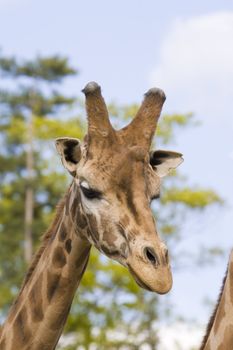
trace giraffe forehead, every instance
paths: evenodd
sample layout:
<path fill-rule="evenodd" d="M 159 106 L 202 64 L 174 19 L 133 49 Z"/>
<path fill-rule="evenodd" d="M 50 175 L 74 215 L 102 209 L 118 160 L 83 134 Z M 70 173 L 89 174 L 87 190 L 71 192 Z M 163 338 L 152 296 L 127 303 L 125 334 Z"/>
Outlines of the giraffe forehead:
<path fill-rule="evenodd" d="M 120 165 L 125 162 L 130 163 L 137 161 L 143 161 L 141 162 L 149 161 L 149 153 L 145 149 L 141 147 L 136 145 L 132 146 L 133 145 L 128 145 L 124 142 L 116 142 L 110 145 L 101 145 L 105 147 L 100 146 L 93 149 L 89 149 L 87 145 L 84 148 L 85 152 L 82 152 L 86 162 L 91 161 L 95 163 L 101 164 L 107 166 L 110 164 L 116 167 Z"/>
<path fill-rule="evenodd" d="M 84 166 L 79 168 L 77 172 L 78 178 L 82 181 L 86 181 L 89 186 L 100 190 L 104 191 L 110 188 L 114 190 L 122 188 L 124 191 L 128 188 L 132 188 L 136 183 L 140 182 L 145 182 L 145 179 L 149 173 L 148 169 L 150 165 L 141 160 L 131 159 L 129 160 L 124 157 L 116 159 L 113 159 L 113 157 L 109 157 L 108 159 L 99 158 L 95 159 L 85 162 Z"/>
<path fill-rule="evenodd" d="M 95 150 L 86 148 L 87 152 L 83 152 L 83 157 L 81 161 L 78 166 L 78 174 L 86 175 L 83 173 L 92 173 L 94 177 L 104 174 L 111 179 L 117 173 L 121 173 L 126 175 L 134 170 L 135 173 L 135 164 L 140 163 L 147 165 L 149 164 L 149 153 L 140 146 L 130 146 L 124 143 L 114 143 L 113 145 L 106 147 L 97 147 Z"/>

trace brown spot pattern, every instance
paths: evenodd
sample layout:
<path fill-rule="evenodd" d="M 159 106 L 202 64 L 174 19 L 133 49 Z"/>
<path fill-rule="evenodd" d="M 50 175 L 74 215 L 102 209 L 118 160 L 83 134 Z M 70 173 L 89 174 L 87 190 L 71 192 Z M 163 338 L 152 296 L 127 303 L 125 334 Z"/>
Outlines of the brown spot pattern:
<path fill-rule="evenodd" d="M 53 254 L 52 261 L 53 265 L 57 268 L 62 268 L 66 263 L 66 257 L 62 248 L 63 247 L 57 247 L 54 252 Z"/>
<path fill-rule="evenodd" d="M 32 335 L 28 325 L 27 323 L 28 321 L 27 316 L 27 312 L 25 307 L 23 307 L 21 311 L 18 314 L 14 322 L 13 328 L 14 332 L 14 338 L 18 344 L 19 345 L 25 344 L 30 339 Z"/>
<path fill-rule="evenodd" d="M 60 228 L 59 235 L 59 240 L 63 242 L 63 240 L 64 242 L 67 236 L 67 232 L 64 224 L 63 222 Z"/>
<path fill-rule="evenodd" d="M 53 274 L 50 272 L 48 272 L 47 275 L 47 298 L 50 303 L 57 289 L 59 282 L 61 276 L 58 274 Z"/>
<path fill-rule="evenodd" d="M 90 249 L 88 246 L 77 259 L 75 263 L 76 268 L 80 268 L 81 267 L 83 262 L 88 254 L 90 250 Z"/>
<path fill-rule="evenodd" d="M 70 196 L 71 192 L 69 192 L 71 191 L 67 192 L 65 200 L 65 215 L 68 216 L 69 214 L 69 206 Z"/>
<path fill-rule="evenodd" d="M 79 208 L 79 205 L 80 199 L 76 197 L 77 198 L 74 198 L 71 208 L 71 214 L 72 218 L 75 218 L 77 212 Z"/>
<path fill-rule="evenodd" d="M 59 274 L 53 274 L 49 272 L 48 271 L 47 278 L 47 296 L 49 303 L 56 295 L 56 297 L 64 294 L 66 288 L 67 289 L 68 288 L 70 284 L 70 280 L 68 278 L 64 278 Z"/>
<path fill-rule="evenodd" d="M 75 216 L 77 224 L 80 229 L 84 229 L 87 225 L 87 221 L 84 214 L 81 211 L 81 209 L 80 204 L 77 208 L 76 206 L 76 214 Z"/>
<path fill-rule="evenodd" d="M 109 230 L 109 233 L 108 231 L 104 231 L 103 234 L 103 239 L 107 244 L 107 245 L 112 247 L 115 246 L 114 243 L 117 239 L 117 237 L 118 236 L 114 235 L 114 233 Z"/>
<path fill-rule="evenodd" d="M 40 275 L 38 279 L 32 288 L 32 289 L 29 294 L 30 311 L 31 313 L 32 321 L 35 322 L 39 322 L 43 320 L 44 316 L 42 305 L 43 305 L 42 292 L 42 275 Z"/>
<path fill-rule="evenodd" d="M 72 243 L 71 239 L 68 239 L 65 243 L 65 248 L 68 254 L 70 254 L 70 253 L 72 249 Z"/>
<path fill-rule="evenodd" d="M 121 189 L 124 191 L 128 208 L 131 212 L 133 215 L 136 222 L 137 222 L 138 213 L 133 200 L 133 194 L 131 180 L 130 178 L 123 178 L 120 184 Z"/>
<path fill-rule="evenodd" d="M 120 247 L 122 254 L 126 259 L 127 255 L 127 245 L 124 241 L 124 243 L 122 243 Z"/>
<path fill-rule="evenodd" d="M 88 232 L 91 236 L 94 242 L 97 242 L 99 239 L 98 227 L 96 217 L 93 215 L 88 215 L 89 228 Z"/>

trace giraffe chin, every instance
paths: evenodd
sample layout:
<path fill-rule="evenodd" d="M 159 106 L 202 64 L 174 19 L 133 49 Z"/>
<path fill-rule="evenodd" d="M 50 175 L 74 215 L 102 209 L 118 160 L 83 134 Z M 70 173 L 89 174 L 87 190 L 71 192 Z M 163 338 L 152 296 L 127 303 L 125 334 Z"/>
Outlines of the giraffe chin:
<path fill-rule="evenodd" d="M 156 278 L 157 283 L 149 283 L 152 285 L 149 285 L 148 281 L 144 281 L 148 279 L 146 277 L 143 281 L 141 277 L 139 277 L 138 273 L 136 273 L 132 267 L 133 266 L 128 265 L 128 269 L 135 281 L 139 286 L 140 287 L 148 291 L 157 293 L 162 295 L 167 293 L 171 290 L 173 282 L 172 280 L 172 276 L 170 271 L 168 271 L 168 277 L 165 283 L 163 280 L 163 283 L 159 282 L 159 279 Z M 150 282 L 152 282 L 151 280 L 150 278 Z"/>
<path fill-rule="evenodd" d="M 134 275 L 134 277 L 133 275 L 135 281 L 138 285 L 140 287 L 148 291 L 153 292 L 153 290 L 142 281 L 140 280 Z"/>

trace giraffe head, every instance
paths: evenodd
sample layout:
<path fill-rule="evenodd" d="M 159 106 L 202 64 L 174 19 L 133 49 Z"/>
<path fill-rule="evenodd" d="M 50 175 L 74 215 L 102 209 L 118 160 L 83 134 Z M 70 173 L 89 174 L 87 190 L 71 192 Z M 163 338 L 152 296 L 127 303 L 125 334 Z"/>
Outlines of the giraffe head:
<path fill-rule="evenodd" d="M 129 125 L 120 130 L 115 130 L 110 123 L 106 106 L 99 86 L 92 81 L 83 90 L 86 97 L 86 107 L 88 118 L 88 131 L 82 144 L 77 138 L 60 138 L 56 140 L 56 145 L 64 166 L 74 177 L 73 203 L 70 210 L 79 215 L 75 216 L 78 231 L 80 232 L 80 226 L 87 239 L 102 253 L 126 266 L 138 284 L 145 289 L 163 294 L 168 292 L 172 285 L 172 279 L 167 248 L 159 237 L 150 205 L 152 200 L 159 196 L 161 179 L 169 170 L 178 166 L 182 161 L 182 154 L 168 151 L 150 151 L 151 143 L 165 98 L 164 92 L 156 88 L 149 90 L 146 94 L 143 102 L 135 117 Z"/>

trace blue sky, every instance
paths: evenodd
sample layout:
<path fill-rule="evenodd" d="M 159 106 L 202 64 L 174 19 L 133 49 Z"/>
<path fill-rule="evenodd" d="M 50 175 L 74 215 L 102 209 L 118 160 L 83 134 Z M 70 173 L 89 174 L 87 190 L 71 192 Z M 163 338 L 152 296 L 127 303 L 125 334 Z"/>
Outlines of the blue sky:
<path fill-rule="evenodd" d="M 142 94 L 150 85 L 149 77 L 158 61 L 162 44 L 174 21 L 180 18 L 188 18 L 218 11 L 229 10 L 229 7 L 233 7 L 232 1 L 213 1 L 196 1 L 191 4 L 184 1 L 163 1 L 162 5 L 155 1 L 105 1 L 67 1 L 0 0 L 1 12 L 0 35 L 1 45 L 6 52 L 18 53 L 24 56 L 31 56 L 35 53 L 47 54 L 57 52 L 61 52 L 71 57 L 72 61 L 80 70 L 80 76 L 75 85 L 76 92 L 89 80 L 98 80 L 103 87 L 107 98 L 115 98 L 119 100 L 128 102 L 140 99 Z"/>
<path fill-rule="evenodd" d="M 85 2 L 72 0 L 61 1 L 9 0 L 0 0 L 0 46 L 5 54 L 14 54 L 24 57 L 32 57 L 36 54 L 44 55 L 59 53 L 69 56 L 72 64 L 78 68 L 80 73 L 77 79 L 67 82 L 66 90 L 77 95 L 88 81 L 95 80 L 102 86 L 103 93 L 109 103 L 113 100 L 120 103 L 140 102 L 145 91 L 152 86 L 158 86 L 164 89 L 168 97 L 163 112 L 193 112 L 202 126 L 180 133 L 175 148 L 185 154 L 183 173 L 189 177 L 192 184 L 198 184 L 216 189 L 226 201 L 225 209 L 216 209 L 196 222 L 193 220 L 183 226 L 187 233 L 184 245 L 198 247 L 198 244 L 213 244 L 230 249 L 233 245 L 232 233 L 233 155 L 233 119 L 232 112 L 233 90 L 233 0 L 179 1 L 127 0 L 110 1 L 102 0 Z M 225 261 L 193 274 L 189 271 L 174 274 L 174 288 L 169 297 L 176 305 L 176 311 L 206 323 L 209 310 L 202 305 L 202 297 L 216 298 L 227 261 L 227 257 Z M 166 303 L 166 297 L 162 302 Z"/>

